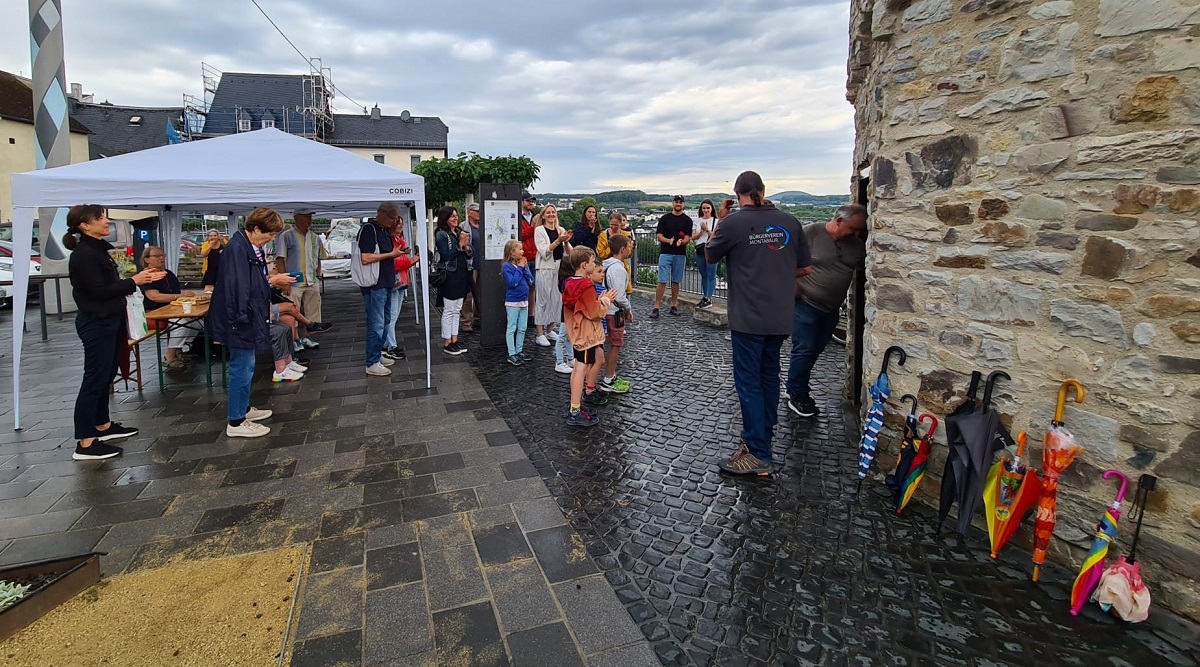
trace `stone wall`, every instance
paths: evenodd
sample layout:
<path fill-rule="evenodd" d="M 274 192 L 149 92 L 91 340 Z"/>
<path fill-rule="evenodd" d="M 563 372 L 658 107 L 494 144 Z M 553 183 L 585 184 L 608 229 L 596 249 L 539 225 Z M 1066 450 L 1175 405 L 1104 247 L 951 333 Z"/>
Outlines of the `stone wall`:
<path fill-rule="evenodd" d="M 1015 429 L 1028 430 L 1037 460 L 1060 382 L 1073 377 L 1088 387 L 1086 403 L 1068 407 L 1065 420 L 1087 449 L 1064 480 L 1056 557 L 1077 562 L 1099 517 L 1116 490 L 1099 473 L 1115 467 L 1135 479 L 1148 471 L 1161 479 L 1142 537 L 1156 600 L 1200 618 L 1196 573 L 1200 571 L 1200 192 L 1200 0 L 852 0 L 848 98 L 856 107 L 855 181 L 868 174 L 872 226 L 867 271 L 866 382 L 873 381 L 883 349 L 896 342 L 909 352 L 909 363 L 891 374 L 896 394 L 917 393 L 923 409 L 942 416 L 961 401 L 970 370 L 1005 370 L 1014 381 L 998 386 L 995 404 Z M 946 450 L 941 446 L 929 471 L 940 473 Z M 925 491 L 937 492 L 937 477 L 924 483 Z"/>

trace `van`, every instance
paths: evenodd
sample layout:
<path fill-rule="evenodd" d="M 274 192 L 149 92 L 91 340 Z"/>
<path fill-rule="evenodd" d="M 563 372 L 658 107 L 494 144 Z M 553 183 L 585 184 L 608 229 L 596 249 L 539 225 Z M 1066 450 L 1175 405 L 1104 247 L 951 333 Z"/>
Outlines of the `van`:
<path fill-rule="evenodd" d="M 118 219 L 110 219 L 110 233 L 105 239 L 116 248 L 127 252 L 133 245 L 133 241 L 132 228 L 129 221 Z"/>

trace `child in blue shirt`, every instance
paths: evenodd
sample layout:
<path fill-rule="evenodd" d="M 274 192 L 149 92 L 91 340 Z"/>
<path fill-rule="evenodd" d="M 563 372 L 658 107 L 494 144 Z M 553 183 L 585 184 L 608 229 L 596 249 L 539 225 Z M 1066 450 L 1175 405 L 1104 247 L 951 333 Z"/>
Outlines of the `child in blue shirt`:
<path fill-rule="evenodd" d="M 505 305 L 507 318 L 506 343 L 509 355 L 507 360 L 511 365 L 518 366 L 531 359 L 523 351 L 526 334 L 530 289 L 535 280 L 530 270 L 520 241 L 512 240 L 507 242 L 504 249 L 505 261 L 502 267 L 502 272 L 506 286 Z"/>

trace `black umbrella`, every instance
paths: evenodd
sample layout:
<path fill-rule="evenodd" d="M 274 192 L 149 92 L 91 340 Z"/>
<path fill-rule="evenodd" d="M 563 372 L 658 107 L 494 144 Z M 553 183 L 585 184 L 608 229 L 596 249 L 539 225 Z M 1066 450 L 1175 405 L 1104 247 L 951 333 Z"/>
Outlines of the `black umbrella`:
<path fill-rule="evenodd" d="M 1007 373 L 997 371 L 989 374 L 982 403 L 977 403 L 975 398 L 981 374 L 973 371 L 966 401 L 952 412 L 946 419 L 947 438 L 950 451 L 943 474 L 939 512 L 939 530 L 952 505 L 959 505 L 958 532 L 965 535 L 981 499 L 983 486 L 995 452 L 1016 442 L 1001 423 L 999 414 L 989 409 L 995 382 L 998 378 L 1011 379 Z"/>

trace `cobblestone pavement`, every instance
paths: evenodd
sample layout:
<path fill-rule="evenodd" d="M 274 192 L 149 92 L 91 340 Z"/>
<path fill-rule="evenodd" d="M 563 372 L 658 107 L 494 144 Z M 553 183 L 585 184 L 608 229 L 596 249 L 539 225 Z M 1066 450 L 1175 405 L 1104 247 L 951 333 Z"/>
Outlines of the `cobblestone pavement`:
<path fill-rule="evenodd" d="M 567 403 L 566 377 L 552 372 L 551 351 L 533 347 L 534 362 L 518 368 L 502 363 L 502 351 L 473 349 L 472 363 L 490 396 L 663 665 L 1042 665 L 1195 665 L 1200 658 L 1200 628 L 1157 608 L 1143 625 L 1120 625 L 1091 605 L 1080 618 L 1069 616 L 1067 599 L 1074 573 L 1057 566 L 1046 569 L 1040 587 L 1028 582 L 1029 554 L 1010 547 L 996 564 L 988 556 L 986 535 L 978 531 L 963 544 L 955 537 L 935 537 L 931 510 L 923 506 L 897 517 L 881 484 L 871 482 L 856 496 L 857 433 L 848 433 L 837 403 L 844 370 L 839 347 L 826 351 L 816 371 L 816 397 L 824 415 L 817 421 L 781 415 L 775 448 L 779 471 L 771 480 L 735 480 L 718 474 L 715 462 L 733 448 L 739 421 L 725 332 L 666 314 L 659 320 L 641 319 L 629 329 L 621 373 L 635 383 L 632 392 L 599 409 L 602 424 L 587 431 L 565 427 L 560 416 Z M 636 313 L 648 313 L 652 304 L 636 297 Z"/>
<path fill-rule="evenodd" d="M 357 288 L 347 281 L 329 284 L 324 311 L 335 326 L 312 352 L 310 372 L 300 383 L 271 384 L 267 364 L 260 363 L 251 404 L 274 410 L 271 436 L 250 440 L 224 437 L 224 391 L 204 388 L 201 373 L 160 393 L 150 367 L 145 393 L 119 391 L 113 399 L 113 418 L 143 431 L 123 443 L 126 455 L 106 461 L 72 462 L 71 410 L 81 374 L 79 344 L 69 317 L 52 321 L 50 342 L 27 336 L 24 357 L 24 432 L 0 427 L 0 565 L 99 550 L 105 574 L 158 566 L 177 558 L 219 557 L 299 544 L 310 546 L 292 629 L 293 667 L 340 665 L 431 665 L 625 666 L 653 664 L 653 652 L 588 554 L 463 358 L 448 360 L 435 348 L 435 390 L 425 389 L 423 342 L 412 323 L 411 307 L 405 313 L 410 360 L 397 363 L 388 378 L 366 378 L 363 371 L 363 311 Z M 12 425 L 10 323 L 8 311 L 0 315 L 0 421 Z M 153 364 L 153 344 L 143 347 L 144 359 Z"/>

